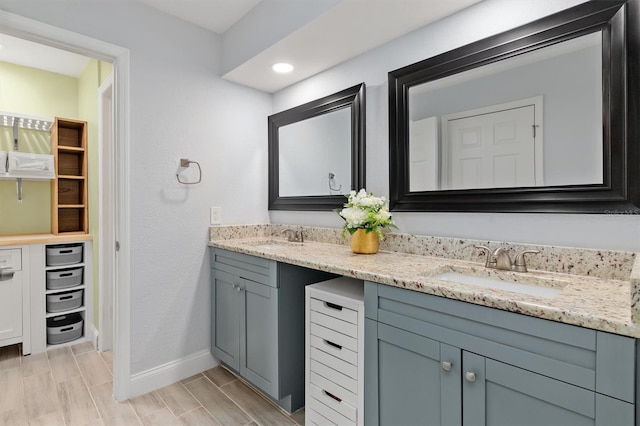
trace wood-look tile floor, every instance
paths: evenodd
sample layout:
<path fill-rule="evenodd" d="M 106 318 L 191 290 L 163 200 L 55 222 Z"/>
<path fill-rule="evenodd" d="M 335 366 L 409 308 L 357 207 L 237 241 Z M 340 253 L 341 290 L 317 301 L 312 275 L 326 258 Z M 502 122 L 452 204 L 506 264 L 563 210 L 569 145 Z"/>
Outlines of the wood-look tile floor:
<path fill-rule="evenodd" d="M 62 347 L 40 354 L 21 356 L 19 345 L 0 348 L 0 426 L 40 425 L 45 426 L 65 426 L 194 425 L 244 425 L 257 426 L 304 425 L 304 409 L 289 416 L 222 367 L 217 367 L 158 390 L 122 403 L 112 401 L 112 352 L 97 352 L 90 343 L 86 342 L 72 346 Z"/>

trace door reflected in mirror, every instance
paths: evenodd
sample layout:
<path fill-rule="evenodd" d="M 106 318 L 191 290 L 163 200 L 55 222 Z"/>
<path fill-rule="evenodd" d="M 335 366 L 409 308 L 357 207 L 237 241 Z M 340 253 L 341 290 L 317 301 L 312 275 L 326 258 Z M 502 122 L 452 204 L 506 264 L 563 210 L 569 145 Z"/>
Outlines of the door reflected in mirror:
<path fill-rule="evenodd" d="M 599 31 L 458 74 L 409 87 L 409 188 L 411 192 L 423 191 L 603 184 L 602 93 L 602 33 Z"/>

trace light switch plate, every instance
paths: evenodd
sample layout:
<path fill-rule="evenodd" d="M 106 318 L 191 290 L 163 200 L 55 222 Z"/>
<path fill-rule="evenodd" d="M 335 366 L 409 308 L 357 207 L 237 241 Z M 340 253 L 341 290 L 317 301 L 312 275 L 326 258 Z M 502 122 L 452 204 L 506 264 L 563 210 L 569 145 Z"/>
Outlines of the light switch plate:
<path fill-rule="evenodd" d="M 213 225 L 220 225 L 221 223 L 221 218 L 222 208 L 220 207 L 211 207 L 210 210 L 210 224 Z"/>

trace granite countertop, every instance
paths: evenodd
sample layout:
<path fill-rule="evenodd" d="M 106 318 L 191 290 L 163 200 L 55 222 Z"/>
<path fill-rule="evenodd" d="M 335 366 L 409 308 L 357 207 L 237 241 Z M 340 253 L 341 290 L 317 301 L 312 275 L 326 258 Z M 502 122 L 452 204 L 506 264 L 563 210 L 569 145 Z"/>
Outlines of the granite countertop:
<path fill-rule="evenodd" d="M 355 278 L 393 286 L 551 320 L 632 337 L 640 337 L 640 327 L 632 321 L 632 278 L 638 274 L 640 259 L 635 259 L 635 266 L 628 280 L 531 270 L 526 273 L 519 273 L 486 269 L 482 260 L 476 262 L 382 250 L 374 255 L 354 255 L 348 246 L 312 241 L 301 243 L 291 243 L 271 237 L 245 238 L 212 239 L 209 245 L 229 250 Z M 458 271 L 476 276 L 536 284 L 561 290 L 552 298 L 463 284 L 438 279 L 433 276 L 449 271 Z M 263 244 L 276 243 L 271 249 Z"/>

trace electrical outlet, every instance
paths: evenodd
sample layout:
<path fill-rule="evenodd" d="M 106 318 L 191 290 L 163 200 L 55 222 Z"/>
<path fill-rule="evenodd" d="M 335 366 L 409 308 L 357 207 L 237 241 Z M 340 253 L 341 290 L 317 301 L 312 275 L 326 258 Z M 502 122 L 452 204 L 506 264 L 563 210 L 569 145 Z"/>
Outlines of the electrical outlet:
<path fill-rule="evenodd" d="M 213 225 L 220 225 L 221 223 L 221 218 L 222 208 L 220 207 L 211 207 L 210 210 L 210 224 Z"/>

